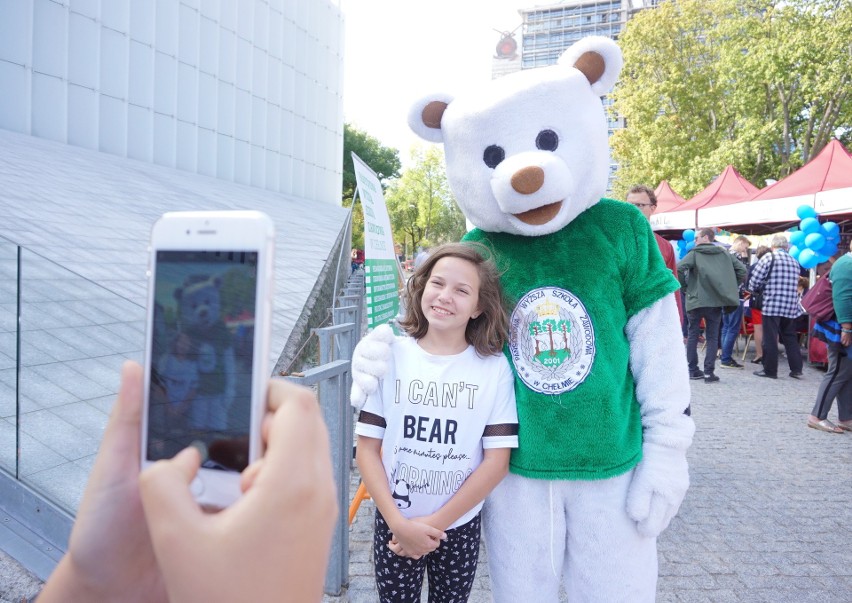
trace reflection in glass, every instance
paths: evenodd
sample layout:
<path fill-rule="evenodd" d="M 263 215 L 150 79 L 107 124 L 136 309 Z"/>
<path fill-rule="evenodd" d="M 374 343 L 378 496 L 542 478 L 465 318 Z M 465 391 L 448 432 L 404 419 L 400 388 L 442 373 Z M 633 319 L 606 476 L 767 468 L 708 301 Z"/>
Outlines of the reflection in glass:
<path fill-rule="evenodd" d="M 77 509 L 117 391 L 120 366 L 127 359 L 141 360 L 144 337 L 144 308 L 68 270 L 30 250 L 23 249 L 21 256 L 21 321 L 20 386 L 18 394 L 20 403 L 20 447 L 19 476 L 22 481 L 73 514 Z"/>

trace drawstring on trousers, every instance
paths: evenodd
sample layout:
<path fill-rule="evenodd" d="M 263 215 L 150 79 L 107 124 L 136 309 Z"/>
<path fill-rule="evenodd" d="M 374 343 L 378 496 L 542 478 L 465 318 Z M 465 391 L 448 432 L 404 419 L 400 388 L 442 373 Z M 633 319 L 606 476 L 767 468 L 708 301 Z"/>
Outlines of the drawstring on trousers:
<path fill-rule="evenodd" d="M 555 564 L 554 543 L 554 519 L 553 496 L 553 483 L 552 480 L 549 484 L 549 518 L 550 528 L 549 532 L 550 546 L 550 556 L 552 572 L 555 577 L 559 577 Z"/>

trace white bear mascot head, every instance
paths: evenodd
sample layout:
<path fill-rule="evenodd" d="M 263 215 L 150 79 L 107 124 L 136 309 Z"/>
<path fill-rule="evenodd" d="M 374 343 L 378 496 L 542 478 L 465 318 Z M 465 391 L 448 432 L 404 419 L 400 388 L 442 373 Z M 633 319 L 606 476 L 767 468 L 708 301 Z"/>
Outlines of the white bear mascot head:
<path fill-rule="evenodd" d="M 469 221 L 486 232 L 502 232 L 526 236 L 540 236 L 558 231 L 605 194 L 610 166 L 606 116 L 600 98 L 612 88 L 622 68 L 622 53 L 612 39 L 588 36 L 567 49 L 555 66 L 523 71 L 494 80 L 470 95 L 457 98 L 444 94 L 431 95 L 415 103 L 409 114 L 409 126 L 421 137 L 432 142 L 444 142 L 448 178 L 457 201 Z"/>

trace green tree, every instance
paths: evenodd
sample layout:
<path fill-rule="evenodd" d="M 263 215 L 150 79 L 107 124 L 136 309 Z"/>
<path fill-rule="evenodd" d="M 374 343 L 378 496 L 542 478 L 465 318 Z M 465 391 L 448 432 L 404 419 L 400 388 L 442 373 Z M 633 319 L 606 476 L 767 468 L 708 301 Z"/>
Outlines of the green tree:
<path fill-rule="evenodd" d="M 457 205 L 448 184 L 442 150 L 438 146 L 431 145 L 427 147 L 415 146 L 411 151 L 412 166 L 404 170 L 401 177 L 390 184 L 386 197 L 395 240 L 404 245 L 406 253 L 410 255 L 419 245 L 429 246 L 459 240 L 465 232 L 465 219 Z"/>
<path fill-rule="evenodd" d="M 385 190 L 389 179 L 398 178 L 401 165 L 398 151 L 384 146 L 375 138 L 349 124 L 344 124 L 343 171 L 343 183 L 342 202 L 344 207 L 351 207 L 357 182 L 355 178 L 352 155 L 352 151 L 377 173 L 380 182 Z M 352 245 L 356 248 L 363 248 L 364 244 L 363 232 L 364 228 L 363 213 L 360 202 L 353 210 Z"/>
<path fill-rule="evenodd" d="M 733 164 L 745 177 L 759 186 L 768 178 L 781 179 L 814 157 L 835 135 L 848 144 L 852 135 L 852 101 L 849 96 L 852 68 L 852 4 L 847 0 L 666 0 L 654 10 L 643 11 L 632 18 L 619 40 L 626 64 L 613 96 L 613 111 L 626 119 L 626 128 L 615 133 L 611 141 L 614 157 L 619 163 L 613 194 L 620 195 L 632 184 L 639 182 L 654 185 L 664 178 L 686 198 L 699 191 L 728 164 Z"/>
<path fill-rule="evenodd" d="M 235 316 L 244 311 L 253 312 L 253 299 L 256 286 L 256 276 L 250 276 L 244 271 L 236 268 L 232 268 L 224 273 L 221 278 L 220 295 L 222 316 Z"/>

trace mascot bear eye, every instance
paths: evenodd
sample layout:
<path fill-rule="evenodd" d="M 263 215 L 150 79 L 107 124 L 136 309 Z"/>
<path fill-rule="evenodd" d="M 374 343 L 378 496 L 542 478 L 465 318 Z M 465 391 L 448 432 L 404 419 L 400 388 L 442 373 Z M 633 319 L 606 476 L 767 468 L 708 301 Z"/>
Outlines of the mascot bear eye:
<path fill-rule="evenodd" d="M 490 168 L 494 168 L 505 159 L 505 152 L 503 148 L 497 145 L 490 145 L 485 150 L 483 154 L 483 162 Z"/>
<path fill-rule="evenodd" d="M 548 129 L 549 130 L 543 130 L 537 135 L 536 142 L 536 147 L 541 150 L 549 151 L 553 151 L 558 147 L 559 139 L 557 134 L 553 131 Z"/>

